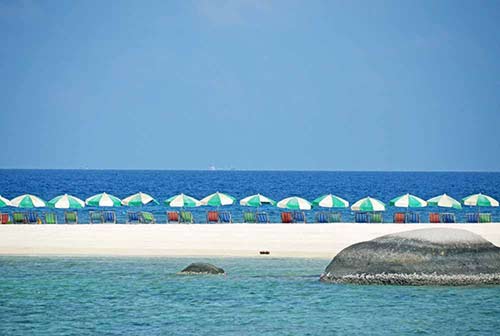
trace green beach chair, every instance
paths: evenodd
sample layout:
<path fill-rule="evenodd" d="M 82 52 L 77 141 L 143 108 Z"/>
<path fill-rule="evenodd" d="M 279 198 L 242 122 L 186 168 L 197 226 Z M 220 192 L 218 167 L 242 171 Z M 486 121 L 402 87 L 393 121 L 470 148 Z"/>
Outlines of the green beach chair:
<path fill-rule="evenodd" d="M 253 212 L 244 212 L 243 215 L 244 223 L 256 223 L 256 214 Z"/>
<path fill-rule="evenodd" d="M 89 214 L 90 224 L 98 224 L 103 223 L 103 219 L 102 214 L 100 211 L 90 211 Z"/>
<path fill-rule="evenodd" d="M 22 224 L 26 223 L 26 217 L 24 213 L 18 212 L 14 212 L 13 215 L 13 223 L 16 224 Z"/>
<path fill-rule="evenodd" d="M 68 224 L 77 224 L 78 220 L 77 212 L 75 211 L 66 211 L 65 214 L 65 223 Z"/>
<path fill-rule="evenodd" d="M 180 214 L 181 223 L 194 223 L 194 219 L 192 213 L 187 211 L 181 211 Z"/>
<path fill-rule="evenodd" d="M 479 216 L 479 223 L 491 223 L 492 221 L 491 214 L 489 213 L 480 213 Z"/>
<path fill-rule="evenodd" d="M 338 223 L 342 222 L 342 218 L 341 213 L 335 212 L 334 213 L 330 213 L 329 220 L 330 223 Z"/>
<path fill-rule="evenodd" d="M 51 212 L 44 214 L 45 223 L 48 224 L 57 224 L 57 217 L 55 213 Z"/>
<path fill-rule="evenodd" d="M 155 223 L 155 219 L 153 214 L 149 212 L 141 212 L 141 222 L 145 224 L 153 224 Z"/>
<path fill-rule="evenodd" d="M 370 223 L 382 223 L 383 221 L 383 217 L 381 213 L 371 213 L 370 216 Z"/>

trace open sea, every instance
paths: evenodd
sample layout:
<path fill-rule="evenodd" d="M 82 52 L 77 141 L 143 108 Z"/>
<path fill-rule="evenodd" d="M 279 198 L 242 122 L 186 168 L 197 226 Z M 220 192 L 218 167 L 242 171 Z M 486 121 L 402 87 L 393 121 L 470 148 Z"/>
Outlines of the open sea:
<path fill-rule="evenodd" d="M 169 197 L 180 193 L 184 193 L 200 199 L 216 191 L 227 193 L 239 199 L 259 192 L 277 201 L 289 196 L 301 196 L 311 201 L 321 195 L 331 193 L 344 198 L 352 204 L 359 199 L 368 196 L 377 198 L 387 204 L 392 198 L 409 192 L 425 199 L 445 193 L 459 200 L 468 195 L 481 192 L 500 200 L 500 173 L 446 172 L 357 172 L 229 171 L 167 171 L 87 170 L 0 170 L 0 195 L 10 199 L 25 193 L 35 194 L 45 200 L 49 200 L 58 195 L 68 193 L 83 199 L 98 193 L 106 192 L 122 198 L 140 191 L 151 194 L 161 203 Z M 464 221 L 466 212 L 473 212 L 477 210 L 464 208 L 458 211 L 446 209 L 426 208 L 416 211 L 420 213 L 422 221 L 427 220 L 429 211 L 455 212 L 458 221 Z M 153 212 L 158 223 L 166 223 L 166 206 L 146 206 L 143 210 Z M 241 222 L 244 208 L 238 205 L 224 207 L 224 210 L 231 211 L 234 222 Z M 263 207 L 259 210 L 268 212 L 272 221 L 280 221 L 279 209 L 272 207 Z M 207 207 L 191 209 L 197 222 L 204 222 Z M 123 207 L 114 209 L 120 222 L 125 222 L 127 208 Z M 402 210 L 388 206 L 384 216 L 385 221 L 392 221 L 393 212 Z M 492 213 L 494 220 L 500 221 L 500 208 L 486 208 L 482 210 Z M 348 209 L 340 210 L 344 221 L 353 221 L 353 213 Z M 79 212 L 79 222 L 88 222 L 88 212 L 92 208 L 87 208 Z M 307 212 L 309 222 L 313 221 L 315 210 Z M 58 210 L 58 221 L 63 222 L 63 211 Z M 1 208 L 1 212 L 11 212 L 13 209 Z"/>
<path fill-rule="evenodd" d="M 207 259 L 203 258 L 29 257 L 0 256 L 0 335 L 357 335 L 361 334 L 372 335 L 491 335 L 500 334 L 500 287 L 412 287 L 336 285 L 320 283 L 318 278 L 330 260 L 256 258 L 252 259 L 239 258 Z M 369 195 L 385 202 L 408 191 L 425 199 L 445 192 L 458 199 L 473 193 L 482 192 L 500 199 L 500 173 L 292 172 L 202 171 L 103 171 L 81 170 L 0 170 L 0 194 L 9 199 L 24 193 L 33 193 L 47 200 L 65 192 L 84 198 L 105 191 L 121 198 L 140 191 L 149 193 L 161 201 L 172 195 L 183 192 L 199 198 L 216 191 L 226 192 L 238 198 L 259 192 L 277 200 L 294 194 L 311 200 L 324 193 L 334 193 L 352 202 Z M 182 276 L 175 274 L 193 261 L 208 261 L 226 269 L 227 276 Z M 148 206 L 160 222 L 165 222 L 165 206 Z M 241 219 L 241 206 L 226 207 L 236 220 Z M 196 218 L 203 222 L 206 208 L 193 209 Z M 266 207 L 272 218 L 279 219 L 279 210 Z M 124 220 L 127 208 L 116 208 L 120 220 Z M 500 218 L 499 209 L 483 209 L 493 213 L 494 220 Z M 390 221 L 394 209 L 389 207 L 384 219 Z M 349 209 L 341 212 L 346 220 L 353 217 Z M 455 212 L 460 220 L 470 208 Z M 81 210 L 79 217 L 84 221 L 89 210 Z M 424 218 L 434 209 L 422 209 L 421 213 Z M 308 214 L 310 222 L 315 214 L 312 210 Z"/>

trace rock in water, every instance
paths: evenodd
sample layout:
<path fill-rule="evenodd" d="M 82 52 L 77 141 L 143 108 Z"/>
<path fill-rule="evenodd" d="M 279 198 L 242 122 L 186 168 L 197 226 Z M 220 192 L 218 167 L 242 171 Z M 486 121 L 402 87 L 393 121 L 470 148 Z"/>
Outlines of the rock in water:
<path fill-rule="evenodd" d="M 413 285 L 463 285 L 486 284 L 500 284 L 500 248 L 476 234 L 462 229 L 440 228 L 431 228 L 408 231 L 379 237 L 370 241 L 355 244 L 346 248 L 334 257 L 321 276 L 320 281 L 336 283 L 370 284 Z"/>
<path fill-rule="evenodd" d="M 207 263 L 192 263 L 180 272 L 180 274 L 223 274 L 226 272 L 221 268 L 217 267 L 214 265 Z"/>

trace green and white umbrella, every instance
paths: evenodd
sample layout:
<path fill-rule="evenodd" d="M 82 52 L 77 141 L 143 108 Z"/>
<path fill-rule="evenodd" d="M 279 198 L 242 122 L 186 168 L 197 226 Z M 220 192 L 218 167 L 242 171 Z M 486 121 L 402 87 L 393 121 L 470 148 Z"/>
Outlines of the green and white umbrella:
<path fill-rule="evenodd" d="M 125 198 L 121 201 L 121 204 L 127 206 L 140 206 L 148 204 L 152 202 L 156 204 L 159 204 L 153 197 L 147 194 L 140 192 L 129 196 Z"/>
<path fill-rule="evenodd" d="M 230 205 L 232 204 L 237 200 L 232 196 L 218 192 L 215 193 L 210 195 L 204 198 L 200 201 L 203 204 L 201 205 L 218 206 Z"/>
<path fill-rule="evenodd" d="M 0 194 L 0 207 L 10 206 L 11 204 L 11 202 L 7 199 L 3 197 Z"/>
<path fill-rule="evenodd" d="M 181 194 L 173 196 L 169 198 L 164 202 L 167 206 L 174 207 L 197 207 L 201 205 L 202 205 L 200 201 L 190 196 L 181 193 Z"/>
<path fill-rule="evenodd" d="M 461 204 L 458 201 L 451 197 L 446 194 L 444 194 L 432 198 L 428 200 L 427 201 L 428 206 L 434 206 L 451 208 L 460 209 L 462 208 Z"/>
<path fill-rule="evenodd" d="M 463 204 L 466 205 L 470 206 L 493 207 L 497 207 L 499 206 L 499 202 L 490 196 L 479 193 L 480 194 L 476 194 L 468 196 L 462 199 Z"/>
<path fill-rule="evenodd" d="M 327 194 L 319 197 L 315 199 L 312 203 L 315 207 L 316 206 L 327 208 L 346 208 L 349 206 L 349 202 L 337 196 L 331 194 Z"/>
<path fill-rule="evenodd" d="M 90 197 L 86 199 L 85 203 L 90 206 L 99 207 L 111 207 L 115 206 L 116 207 L 121 206 L 121 200 L 118 198 L 112 195 L 108 194 L 104 192 L 105 193 L 98 194 Z"/>
<path fill-rule="evenodd" d="M 415 196 L 408 193 L 407 194 L 397 197 L 391 200 L 389 204 L 396 207 L 411 208 L 415 208 L 426 207 L 428 203 L 424 200 L 416 196 Z"/>
<path fill-rule="evenodd" d="M 12 206 L 17 207 L 24 208 L 28 208 L 45 207 L 46 205 L 45 201 L 38 197 L 33 195 L 27 194 L 16 197 L 10 201 L 10 202 Z"/>
<path fill-rule="evenodd" d="M 76 209 L 80 209 L 85 207 L 85 202 L 80 199 L 74 196 L 66 194 L 62 195 L 61 195 L 54 198 L 48 202 L 48 206 L 50 207 L 62 209 L 70 209 L 68 208 Z"/>
<path fill-rule="evenodd" d="M 374 198 L 368 197 L 359 200 L 350 207 L 354 211 L 377 212 L 375 211 L 385 211 L 385 204 L 382 202 Z"/>
<path fill-rule="evenodd" d="M 275 205 L 276 203 L 275 201 L 267 197 L 260 194 L 255 194 L 257 195 L 252 195 L 244 198 L 240 201 L 240 205 L 244 206 L 248 206 L 257 207 L 267 204 L 271 205 Z"/>
<path fill-rule="evenodd" d="M 311 203 L 308 201 L 302 198 L 298 197 L 288 197 L 278 202 L 277 205 L 280 208 L 284 208 L 294 210 L 310 210 L 311 208 Z"/>

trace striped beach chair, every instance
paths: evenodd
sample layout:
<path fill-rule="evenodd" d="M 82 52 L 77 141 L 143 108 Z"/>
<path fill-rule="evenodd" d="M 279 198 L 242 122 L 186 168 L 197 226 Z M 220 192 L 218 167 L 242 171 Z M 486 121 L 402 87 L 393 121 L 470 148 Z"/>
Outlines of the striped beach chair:
<path fill-rule="evenodd" d="M 381 213 L 375 212 L 377 213 L 370 213 L 369 215 L 369 219 L 370 223 L 383 223 L 383 214 Z"/>
<path fill-rule="evenodd" d="M 243 216 L 244 223 L 256 223 L 256 213 L 252 212 L 245 212 L 244 211 Z"/>
<path fill-rule="evenodd" d="M 317 212 L 315 218 L 317 223 L 329 223 L 329 213 L 323 212 Z"/>
<path fill-rule="evenodd" d="M 56 214 L 52 212 L 49 212 L 44 214 L 45 224 L 57 224 L 57 218 Z"/>
<path fill-rule="evenodd" d="M 291 212 L 282 212 L 281 215 L 281 219 L 282 223 L 293 223 L 293 219 L 292 214 Z"/>
<path fill-rule="evenodd" d="M 439 213 L 430 213 L 429 216 L 429 223 L 440 223 L 441 221 Z"/>
<path fill-rule="evenodd" d="M 127 224 L 136 224 L 140 223 L 140 213 L 138 212 L 127 212 Z"/>
<path fill-rule="evenodd" d="M 451 213 L 442 213 L 440 217 L 442 223 L 456 223 L 455 214 Z"/>
<path fill-rule="evenodd" d="M 68 224 L 77 224 L 78 222 L 78 216 L 76 211 L 66 211 L 65 214 L 65 223 Z"/>
<path fill-rule="evenodd" d="M 406 223 L 420 223 L 420 214 L 411 212 L 406 214 L 406 218 L 405 219 Z"/>
<path fill-rule="evenodd" d="M 256 215 L 256 219 L 257 223 L 269 223 L 270 221 L 268 214 L 264 212 L 257 212 Z"/>
<path fill-rule="evenodd" d="M 31 212 L 31 211 L 26 214 L 26 222 L 29 224 L 35 224 L 39 223 L 39 218 L 35 212 Z"/>
<path fill-rule="evenodd" d="M 179 212 L 175 211 L 168 211 L 167 214 L 167 223 L 180 223 Z"/>
<path fill-rule="evenodd" d="M 300 211 L 294 211 L 293 214 L 293 222 L 296 223 L 306 223 L 306 217 L 304 212 Z"/>
<path fill-rule="evenodd" d="M 194 218 L 191 212 L 187 211 L 181 211 L 180 213 L 180 217 L 181 223 L 194 223 Z"/>
<path fill-rule="evenodd" d="M 232 223 L 232 217 L 230 212 L 225 211 L 223 212 L 219 212 L 219 216 L 218 214 L 219 219 L 219 223 Z"/>
<path fill-rule="evenodd" d="M 491 213 L 480 213 L 479 216 L 479 223 L 491 223 L 492 221 L 492 217 Z"/>
<path fill-rule="evenodd" d="M 26 217 L 24 213 L 18 212 L 14 212 L 13 215 L 13 223 L 16 224 L 22 224 L 26 223 Z"/>
<path fill-rule="evenodd" d="M 356 212 L 355 215 L 355 223 L 369 223 L 369 217 L 368 213 L 360 212 Z"/>
<path fill-rule="evenodd" d="M 89 215 L 90 224 L 98 224 L 103 223 L 102 211 L 91 211 L 90 210 Z"/>
<path fill-rule="evenodd" d="M 337 212 L 332 212 L 334 213 L 330 213 L 329 218 L 329 222 L 332 223 L 338 223 L 342 222 L 342 217 L 341 213 Z"/>
<path fill-rule="evenodd" d="M 102 214 L 102 220 L 104 224 L 116 224 L 117 222 L 116 215 L 114 211 L 103 211 Z"/>
<path fill-rule="evenodd" d="M 467 213 L 466 216 L 466 222 L 469 223 L 479 223 L 479 214 L 477 213 Z"/>

